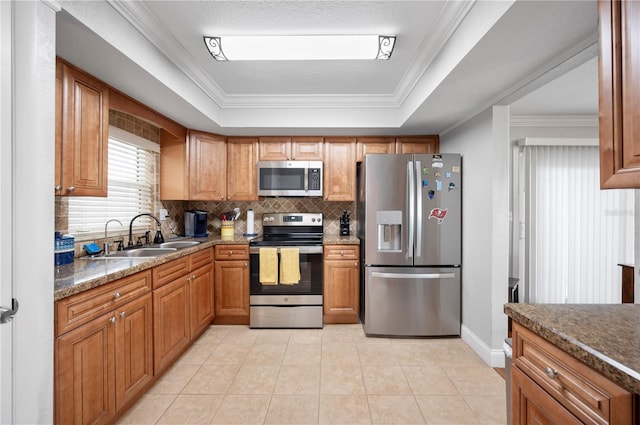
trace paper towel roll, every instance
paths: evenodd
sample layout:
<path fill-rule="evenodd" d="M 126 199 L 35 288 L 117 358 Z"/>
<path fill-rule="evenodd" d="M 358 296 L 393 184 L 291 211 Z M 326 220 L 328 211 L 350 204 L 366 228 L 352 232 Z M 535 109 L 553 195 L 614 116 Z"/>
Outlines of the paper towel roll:
<path fill-rule="evenodd" d="M 255 233 L 254 224 L 254 212 L 252 209 L 248 209 L 247 212 L 247 229 L 246 233 L 250 235 Z"/>

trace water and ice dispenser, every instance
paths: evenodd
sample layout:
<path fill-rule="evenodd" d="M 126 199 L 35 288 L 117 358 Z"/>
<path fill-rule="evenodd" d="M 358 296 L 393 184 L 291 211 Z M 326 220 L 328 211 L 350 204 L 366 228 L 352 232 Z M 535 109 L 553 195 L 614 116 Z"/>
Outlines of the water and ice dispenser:
<path fill-rule="evenodd" d="M 378 211 L 376 215 L 377 231 L 377 251 L 386 252 L 401 252 L 402 242 L 402 211 Z"/>

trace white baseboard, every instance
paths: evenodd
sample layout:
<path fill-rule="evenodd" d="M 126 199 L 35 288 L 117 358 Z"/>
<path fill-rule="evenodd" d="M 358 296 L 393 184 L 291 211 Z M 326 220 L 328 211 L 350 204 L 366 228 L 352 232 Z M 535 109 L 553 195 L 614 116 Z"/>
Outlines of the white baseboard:
<path fill-rule="evenodd" d="M 479 355 L 486 364 L 492 367 L 503 368 L 505 367 L 505 363 L 504 352 L 502 348 L 498 349 L 492 349 L 487 345 L 464 325 L 461 325 L 461 338 L 466 343 Z"/>

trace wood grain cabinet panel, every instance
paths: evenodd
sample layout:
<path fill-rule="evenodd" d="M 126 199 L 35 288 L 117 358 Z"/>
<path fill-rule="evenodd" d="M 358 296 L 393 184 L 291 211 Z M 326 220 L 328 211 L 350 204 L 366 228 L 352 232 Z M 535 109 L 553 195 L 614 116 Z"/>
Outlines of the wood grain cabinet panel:
<path fill-rule="evenodd" d="M 514 381 L 511 395 L 513 423 L 556 423 L 561 424 L 570 423 L 593 424 L 633 424 L 633 398 L 632 394 L 581 362 L 514 321 L 513 326 L 514 356 L 512 374 Z M 540 417 L 554 418 L 552 422 L 527 422 L 528 419 Z M 576 419 L 569 422 L 570 416 L 563 416 L 558 405 Z M 565 422 L 558 418 L 567 418 Z"/>
<path fill-rule="evenodd" d="M 357 161 L 362 162 L 366 154 L 391 154 L 395 153 L 395 137 L 357 137 Z"/>
<path fill-rule="evenodd" d="M 154 336 L 154 372 L 157 376 L 171 365 L 190 343 L 189 300 L 187 283 L 186 278 L 181 278 L 153 291 L 153 314 Z"/>
<path fill-rule="evenodd" d="M 227 149 L 225 137 L 213 134 L 194 131 L 189 131 L 189 194 L 188 199 L 193 200 L 203 200 L 216 201 L 225 200 L 227 195 L 226 191 L 227 181 Z"/>
<path fill-rule="evenodd" d="M 324 180 L 324 199 L 327 201 L 354 201 L 356 188 L 356 139 L 348 137 L 332 137 L 330 138 L 325 138 L 324 149 L 325 147 Z"/>
<path fill-rule="evenodd" d="M 135 399 L 150 383 L 154 378 L 153 363 L 153 328 L 152 295 L 148 294 L 116 310 L 115 358 L 116 388 L 116 409 L 121 410 L 131 401 Z"/>
<path fill-rule="evenodd" d="M 214 276 L 215 286 L 215 312 L 214 323 L 219 324 L 249 324 L 249 271 L 248 260 L 220 260 L 216 259 Z"/>
<path fill-rule="evenodd" d="M 412 136 L 396 137 L 396 153 L 401 154 L 421 154 L 438 153 L 439 149 L 439 136 L 435 135 L 436 136 Z"/>
<path fill-rule="evenodd" d="M 56 184 L 55 195 L 90 196 L 107 197 L 107 178 L 109 94 L 109 87 L 100 81 L 58 59 L 56 77 Z"/>
<path fill-rule="evenodd" d="M 358 259 L 359 247 L 352 245 L 343 246 L 324 246 L 324 266 L 323 319 L 324 323 L 358 323 L 359 307 L 359 264 Z"/>
<path fill-rule="evenodd" d="M 105 424 L 110 422 L 116 412 L 115 397 L 114 350 L 115 338 L 114 313 L 108 313 L 93 320 L 57 338 L 56 342 L 55 379 L 56 423 L 60 425 L 75 424 L 79 425 L 90 424 Z"/>
<path fill-rule="evenodd" d="M 257 171 L 258 149 L 258 138 L 244 137 L 229 137 L 227 141 L 227 155 L 229 163 L 229 173 L 227 183 L 227 200 L 240 201 L 254 201 L 258 200 L 257 189 Z"/>
<path fill-rule="evenodd" d="M 299 160 L 310 161 L 323 159 L 323 137 L 305 136 L 294 137 L 284 136 L 268 136 L 259 138 L 259 160 L 269 160 L 278 161 Z"/>
<path fill-rule="evenodd" d="M 640 188 L 640 2 L 628 1 L 598 0 L 600 41 L 599 72 L 599 119 L 601 188 Z"/>
<path fill-rule="evenodd" d="M 190 320 L 190 335 L 192 340 L 204 331 L 211 323 L 214 317 L 214 275 L 213 262 L 192 272 L 189 283 L 190 311 L 189 310 Z"/>

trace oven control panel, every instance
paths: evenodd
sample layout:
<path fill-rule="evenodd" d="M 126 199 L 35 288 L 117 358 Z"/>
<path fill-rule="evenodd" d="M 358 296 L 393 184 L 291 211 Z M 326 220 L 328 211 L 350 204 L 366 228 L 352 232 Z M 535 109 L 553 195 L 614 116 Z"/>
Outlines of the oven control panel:
<path fill-rule="evenodd" d="M 323 217 L 321 213 L 265 213 L 262 218 L 263 226 L 322 226 Z"/>

